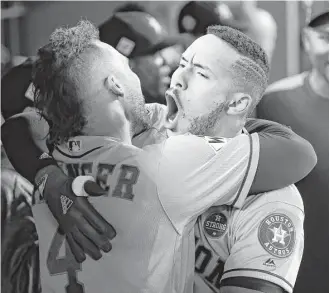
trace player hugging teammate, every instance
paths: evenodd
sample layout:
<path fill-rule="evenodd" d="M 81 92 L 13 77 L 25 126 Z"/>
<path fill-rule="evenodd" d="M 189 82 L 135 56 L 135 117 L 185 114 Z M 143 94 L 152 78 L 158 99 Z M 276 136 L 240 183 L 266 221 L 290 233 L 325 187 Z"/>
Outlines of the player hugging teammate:
<path fill-rule="evenodd" d="M 84 20 L 75 27 L 58 29 L 51 35 L 49 43 L 39 50 L 33 79 L 36 103 L 45 120 L 33 112 L 22 115 L 15 120 L 37 124 L 49 122 L 49 137 L 55 144 L 50 152 L 45 141 L 34 135 L 34 146 L 42 154 L 35 178 L 39 191 L 33 210 L 39 238 L 40 252 L 41 280 L 43 292 L 222 292 L 292 292 L 303 251 L 303 229 L 304 211 L 299 193 L 293 184 L 306 176 L 315 167 L 316 157 L 311 145 L 288 128 L 267 121 L 246 119 L 248 115 L 258 103 L 267 85 L 269 68 L 265 52 L 254 42 L 239 31 L 226 27 L 215 26 L 209 28 L 206 35 L 199 38 L 183 53 L 179 67 L 173 74 L 170 87 L 166 94 L 167 107 L 157 104 L 145 105 L 138 77 L 131 71 L 127 58 L 107 44 L 99 40 L 96 27 Z M 63 173 L 54 160 L 70 167 L 71 172 Z M 81 166 L 81 171 L 75 170 L 72 166 Z M 75 178 L 82 171 L 84 176 Z M 87 199 L 87 193 L 95 196 Z M 65 253 L 61 258 L 61 246 Z M 133 145 L 146 146 L 139 149 Z"/>

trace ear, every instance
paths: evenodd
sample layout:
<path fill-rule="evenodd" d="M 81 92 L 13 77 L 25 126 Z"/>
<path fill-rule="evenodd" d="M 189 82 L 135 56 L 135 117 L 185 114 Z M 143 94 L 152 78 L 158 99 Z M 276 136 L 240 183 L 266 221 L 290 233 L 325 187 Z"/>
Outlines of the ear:
<path fill-rule="evenodd" d="M 232 98 L 229 102 L 227 106 L 227 111 L 226 111 L 228 115 L 241 115 L 246 113 L 250 107 L 253 101 L 251 96 L 247 94 L 241 93 L 236 93 L 234 94 L 233 94 Z"/>
<path fill-rule="evenodd" d="M 308 28 L 304 28 L 302 31 L 302 40 L 303 46 L 305 51 L 308 52 L 310 51 L 310 44 L 308 36 L 309 34 L 309 30 Z"/>
<path fill-rule="evenodd" d="M 123 86 L 121 84 L 116 78 L 115 76 L 111 75 L 105 79 L 105 85 L 106 89 L 116 96 L 118 96 L 122 97 L 124 94 Z"/>

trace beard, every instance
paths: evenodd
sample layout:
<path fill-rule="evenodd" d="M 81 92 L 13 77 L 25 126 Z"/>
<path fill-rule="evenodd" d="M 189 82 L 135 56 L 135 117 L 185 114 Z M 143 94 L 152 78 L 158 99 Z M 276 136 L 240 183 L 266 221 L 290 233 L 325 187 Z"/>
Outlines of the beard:
<path fill-rule="evenodd" d="M 213 110 L 206 114 L 196 117 L 192 119 L 188 128 L 188 132 L 189 132 L 194 135 L 201 136 L 214 136 L 216 131 L 216 128 L 218 124 L 222 117 L 222 113 L 224 109 L 227 104 L 226 102 L 222 102 L 222 103 L 217 104 L 215 108 Z"/>
<path fill-rule="evenodd" d="M 150 118 L 148 114 L 148 112 L 146 108 L 144 96 L 143 96 L 141 91 L 138 92 L 134 92 L 129 93 L 129 94 L 125 101 L 126 106 L 125 109 L 129 109 L 125 111 L 125 113 L 127 118 L 130 122 L 131 126 L 131 132 L 132 136 L 133 136 L 144 129 L 146 129 L 150 128 Z"/>

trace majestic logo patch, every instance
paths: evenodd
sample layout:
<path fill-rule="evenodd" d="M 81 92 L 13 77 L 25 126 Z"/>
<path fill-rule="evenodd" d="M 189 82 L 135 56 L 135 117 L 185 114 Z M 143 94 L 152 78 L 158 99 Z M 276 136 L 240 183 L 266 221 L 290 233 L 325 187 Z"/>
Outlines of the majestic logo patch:
<path fill-rule="evenodd" d="M 70 152 L 79 152 L 81 150 L 82 146 L 82 141 L 78 140 L 71 140 L 69 141 L 68 142 L 68 148 Z"/>
<path fill-rule="evenodd" d="M 212 214 L 207 217 L 203 224 L 204 230 L 208 235 L 212 237 L 217 238 L 221 237 L 225 232 L 227 229 L 227 218 L 224 214 L 220 213 L 217 212 Z"/>
<path fill-rule="evenodd" d="M 262 247 L 270 254 L 276 257 L 280 258 L 284 258 L 290 256 L 294 248 L 295 242 L 295 228 L 290 218 L 284 214 L 275 213 L 277 214 L 271 214 L 264 219 L 261 223 L 259 227 L 258 234 L 259 241 Z"/>
<path fill-rule="evenodd" d="M 276 269 L 276 265 L 273 259 L 270 258 L 264 262 L 263 265 L 271 269 Z"/>

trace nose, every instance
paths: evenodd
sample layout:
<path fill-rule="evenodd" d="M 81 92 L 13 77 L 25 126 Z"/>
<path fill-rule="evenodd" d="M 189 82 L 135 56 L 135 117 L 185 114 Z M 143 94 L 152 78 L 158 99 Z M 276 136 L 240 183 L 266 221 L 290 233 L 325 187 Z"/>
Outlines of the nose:
<path fill-rule="evenodd" d="M 178 88 L 182 90 L 188 89 L 187 88 L 187 81 L 185 69 L 180 69 L 182 70 L 178 70 L 173 74 L 172 78 L 174 81 L 174 82 L 173 86 Z"/>

